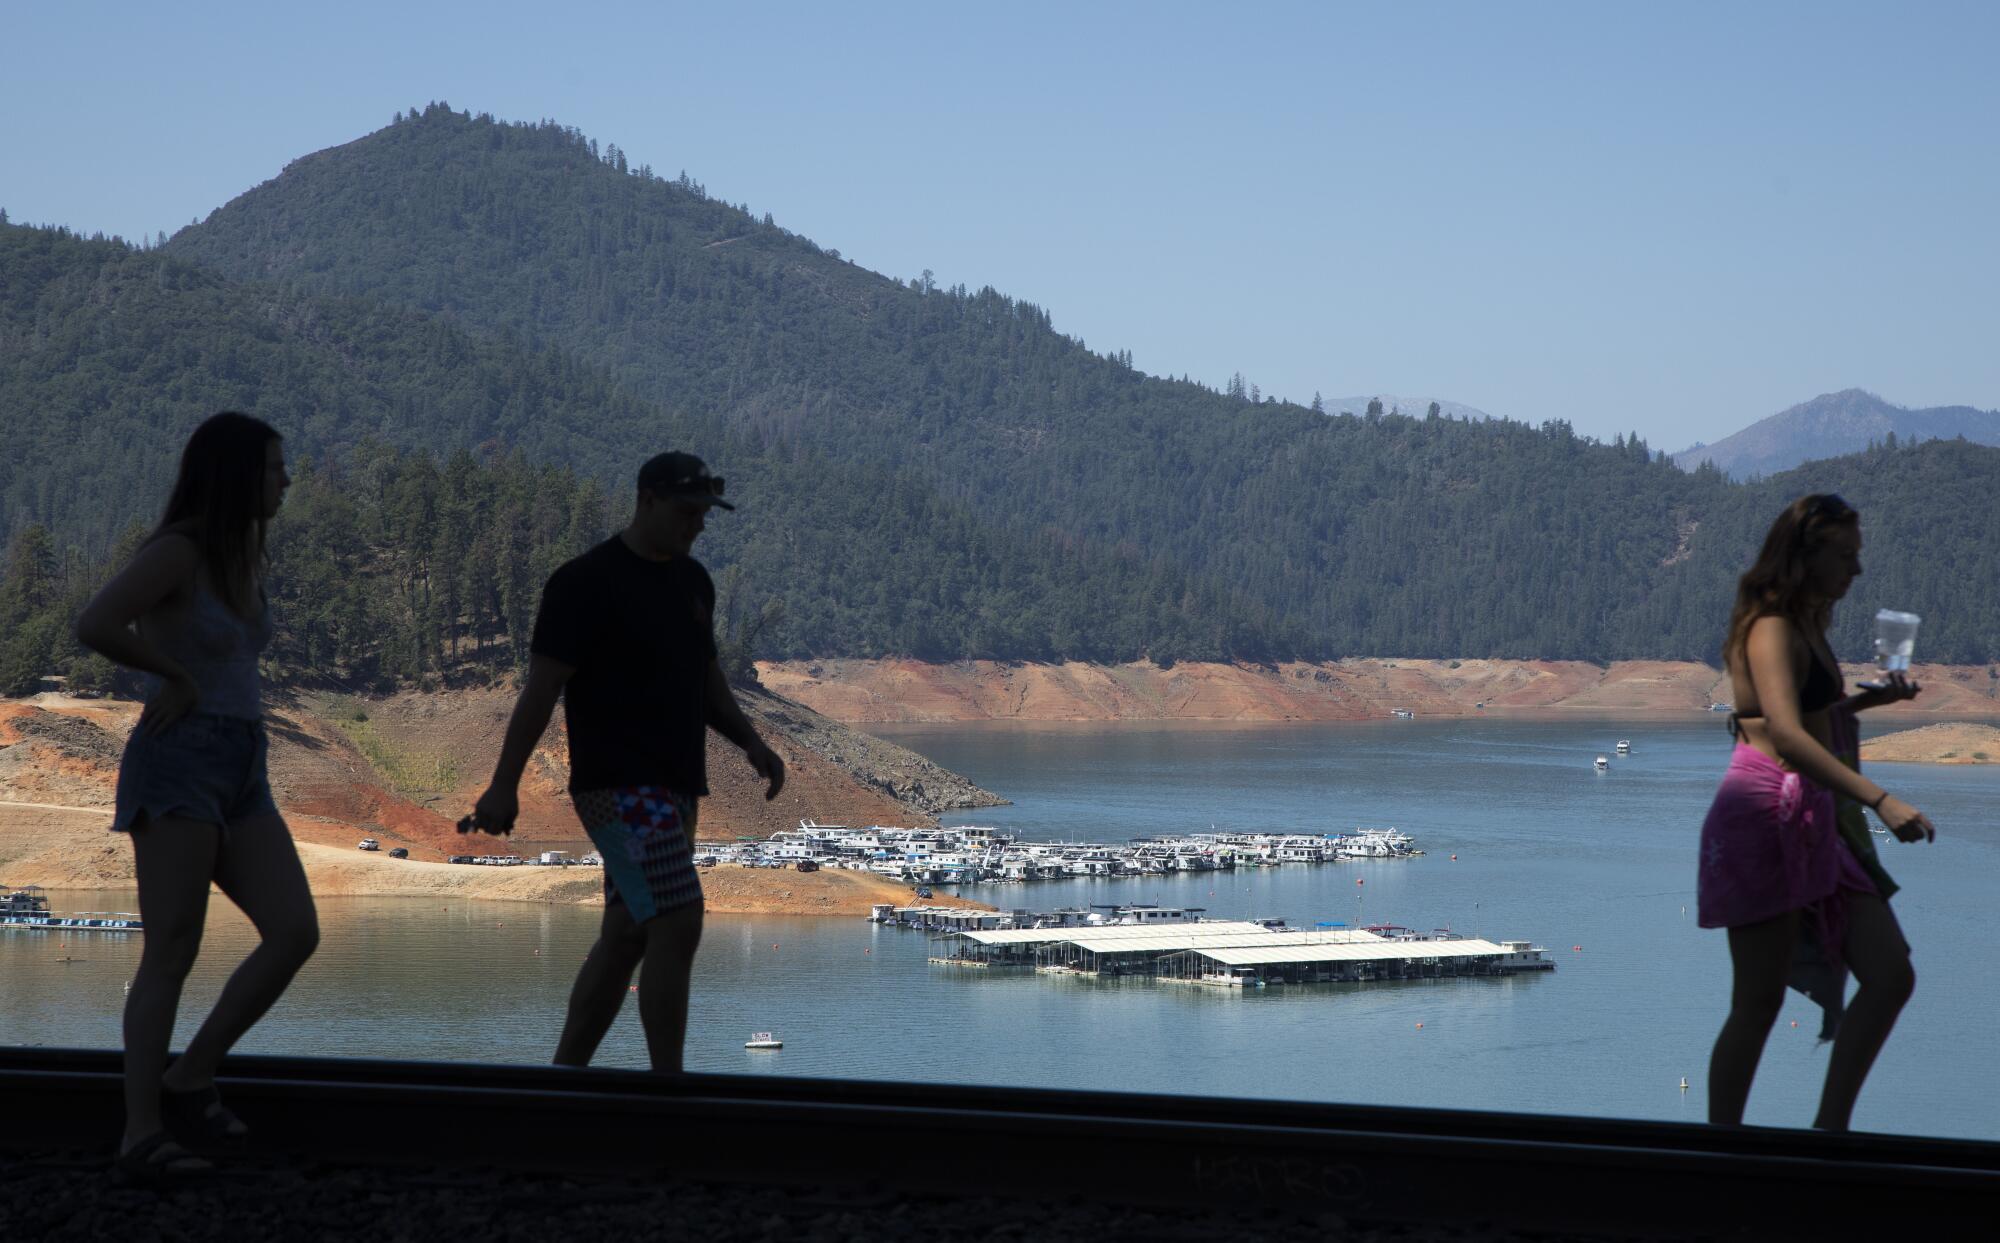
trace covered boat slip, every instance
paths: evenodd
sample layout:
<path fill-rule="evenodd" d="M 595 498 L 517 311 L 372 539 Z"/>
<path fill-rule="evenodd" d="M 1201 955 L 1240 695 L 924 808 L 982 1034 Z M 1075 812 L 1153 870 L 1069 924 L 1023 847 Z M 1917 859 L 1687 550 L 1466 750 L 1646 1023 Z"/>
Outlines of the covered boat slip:
<path fill-rule="evenodd" d="M 1467 937 L 1391 938 L 1363 929 L 1278 930 L 1242 920 L 1171 926 L 1136 926 L 960 932 L 938 938 L 950 951 L 932 954 L 933 962 L 998 966 L 1029 966 L 1056 973 L 1155 976 L 1171 980 L 1223 984 L 1354 981 L 1381 978 L 1416 978 L 1553 969 L 1543 951 L 1521 940 L 1501 944 Z"/>
<path fill-rule="evenodd" d="M 1065 947 L 1086 940 L 1099 947 L 1098 953 L 1160 954 L 1234 939 L 1263 944 L 1284 934 L 1252 921 L 1207 921 L 1162 925 L 1104 925 L 992 930 L 970 929 L 935 937 L 933 958 L 967 958 L 995 966 L 1049 965 L 1069 961 Z"/>
<path fill-rule="evenodd" d="M 1525 971 L 1553 970 L 1555 964 L 1525 942 L 1496 943 L 1468 938 L 1443 940 L 1275 946 L 1239 945 L 1219 946 L 1205 945 L 1165 956 L 1154 964 L 1154 975 L 1178 982 L 1239 986 L 1289 983 L 1358 982 L 1376 979 L 1409 979 L 1472 975 L 1509 974 Z"/>

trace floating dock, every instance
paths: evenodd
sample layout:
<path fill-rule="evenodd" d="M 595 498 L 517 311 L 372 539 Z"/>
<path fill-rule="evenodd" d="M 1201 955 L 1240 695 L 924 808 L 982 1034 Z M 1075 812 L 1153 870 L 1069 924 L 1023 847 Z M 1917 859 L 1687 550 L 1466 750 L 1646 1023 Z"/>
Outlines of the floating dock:
<path fill-rule="evenodd" d="M 89 912 L 53 913 L 39 886 L 24 886 L 16 890 L 0 884 L 0 929 L 11 928 L 30 930 L 73 932 L 103 932 L 118 933 L 143 931 L 143 922 L 138 914 L 127 912 Z"/>
<path fill-rule="evenodd" d="M 1149 977 L 1175 982 L 1232 987 L 1515 974 L 1555 969 L 1544 948 L 1519 939 L 1499 943 L 1443 933 L 1420 937 L 1405 930 L 1337 929 L 1289 930 L 1246 921 L 1207 921 L 1176 926 L 1119 926 L 961 931 L 944 934 L 930 961 L 944 965 L 1031 967 L 1050 974 Z"/>

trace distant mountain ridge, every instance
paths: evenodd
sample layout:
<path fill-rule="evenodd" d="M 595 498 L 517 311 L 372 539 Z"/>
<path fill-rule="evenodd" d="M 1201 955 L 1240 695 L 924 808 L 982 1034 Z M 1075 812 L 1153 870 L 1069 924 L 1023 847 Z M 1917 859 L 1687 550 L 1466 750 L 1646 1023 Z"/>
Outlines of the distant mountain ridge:
<path fill-rule="evenodd" d="M 1683 469 L 1693 470 L 1706 460 L 1737 480 L 1777 474 L 1807 462 L 1851 454 L 1893 437 L 1902 442 L 1959 438 L 1985 445 L 2000 445 L 2000 412 L 1961 406 L 1914 409 L 1898 406 L 1864 390 L 1855 388 L 1816 397 L 1759 421 L 1713 444 L 1695 446 L 1671 455 Z"/>

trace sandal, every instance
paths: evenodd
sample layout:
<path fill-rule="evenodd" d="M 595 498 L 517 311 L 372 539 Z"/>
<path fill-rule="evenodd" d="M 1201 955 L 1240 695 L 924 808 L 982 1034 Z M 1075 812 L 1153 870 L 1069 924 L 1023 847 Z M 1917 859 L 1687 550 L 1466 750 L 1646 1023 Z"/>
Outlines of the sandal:
<path fill-rule="evenodd" d="M 211 1173 L 214 1168 L 210 1162 L 190 1152 L 175 1141 L 168 1131 L 162 1129 L 120 1153 L 111 1165 L 111 1182 L 122 1187 L 142 1186 L 157 1187 L 188 1182 Z"/>
<path fill-rule="evenodd" d="M 241 1146 L 249 1137 L 249 1127 L 223 1104 L 216 1086 L 211 1083 L 201 1088 L 179 1091 L 164 1089 L 161 1094 L 162 1112 L 170 1130 L 186 1142 L 198 1148 L 225 1149 Z"/>

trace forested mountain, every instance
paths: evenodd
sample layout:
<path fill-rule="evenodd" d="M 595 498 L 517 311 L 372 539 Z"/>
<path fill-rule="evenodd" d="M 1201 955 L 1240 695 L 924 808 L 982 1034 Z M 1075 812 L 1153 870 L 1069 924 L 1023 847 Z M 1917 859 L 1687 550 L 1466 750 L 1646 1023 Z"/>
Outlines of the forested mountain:
<path fill-rule="evenodd" d="M 1711 445 L 1697 446 L 1672 455 L 1677 463 L 1688 470 L 1709 461 L 1737 480 L 1787 471 L 1807 461 L 1857 452 L 1873 444 L 1961 438 L 1980 444 L 2000 445 L 2000 411 L 1985 411 L 1966 406 L 1912 409 L 1892 404 L 1865 390 L 1851 389 L 1820 396 L 1763 419 Z"/>
<path fill-rule="evenodd" d="M 563 126 L 502 124 L 435 106 L 354 143 L 306 158 L 152 252 L 32 230 L 0 229 L 0 386 L 6 454 L 27 465 L 0 480 L 10 537 L 32 518 L 95 556 L 132 515 L 150 515 L 177 439 L 208 408 L 246 404 L 287 430 L 296 455 L 327 459 L 327 478 L 353 479 L 369 439 L 429 454 L 394 469 L 446 481 L 471 469 L 570 469 L 605 488 L 607 522 L 620 517 L 638 459 L 669 445 L 702 451 L 743 508 L 712 520 L 702 554 L 719 573 L 734 569 L 752 611 L 779 606 L 758 655 L 1127 660 L 1322 658 L 1355 655 L 1712 659 L 1733 583 L 1773 512 L 1796 491 L 1831 485 L 1868 513 L 1871 566 L 1855 598 L 1925 612 L 1927 658 L 1980 662 L 1998 651 L 1999 451 L 1952 442 L 1830 461 L 1756 486 L 1733 485 L 1713 467 L 1686 474 L 1636 439 L 1597 443 L 1566 426 L 1360 413 L 1344 417 L 1145 375 L 1056 331 L 1045 311 L 998 294 L 876 276 L 681 179 L 665 181 Z M 399 559 L 428 522 L 398 528 L 358 516 L 325 529 L 371 533 L 341 575 L 389 599 L 435 574 Z M 515 535 L 492 549 L 531 582 L 539 554 Z M 460 573 L 482 516 L 434 557 Z M 463 595 L 435 615 L 437 626 L 476 629 Z M 1844 621 L 1843 651 L 1865 650 L 1858 607 Z M 375 677 L 430 667 L 383 656 Z"/>

